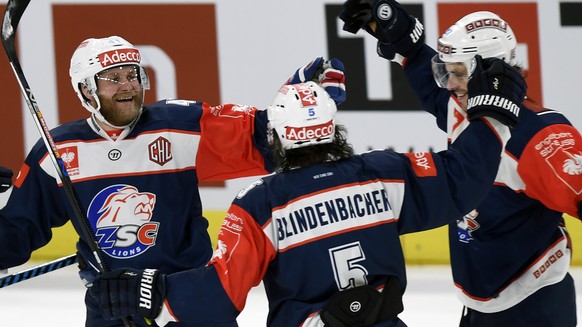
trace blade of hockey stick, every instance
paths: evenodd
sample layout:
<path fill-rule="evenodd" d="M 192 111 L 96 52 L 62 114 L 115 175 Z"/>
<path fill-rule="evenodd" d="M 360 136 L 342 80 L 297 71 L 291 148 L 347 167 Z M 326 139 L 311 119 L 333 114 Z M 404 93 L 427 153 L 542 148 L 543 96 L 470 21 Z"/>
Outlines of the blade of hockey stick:
<path fill-rule="evenodd" d="M 77 194 L 53 139 L 51 135 L 33 94 L 20 65 L 16 52 L 15 41 L 15 35 L 18 24 L 30 0 L 9 0 L 7 4 L 2 24 L 2 43 L 11 66 L 19 84 L 22 93 L 24 97 L 45 145 L 48 151 L 49 156 L 61 181 L 69 202 L 73 210 L 82 232 L 83 236 L 91 250 L 101 272 L 109 270 L 103 258 L 97 242 L 94 239 L 90 222 L 81 207 L 81 203 Z M 126 327 L 132 327 L 136 325 L 130 317 L 124 317 L 123 322 Z"/>
<path fill-rule="evenodd" d="M 46 263 L 24 270 L 20 272 L 8 275 L 0 279 L 0 288 L 2 288 L 39 276 L 56 270 L 62 268 L 69 266 L 78 262 L 76 253 L 68 256 Z"/>
<path fill-rule="evenodd" d="M 15 41 L 15 35 L 16 29 L 22 16 L 30 1 L 31 0 L 23 0 L 15 1 L 9 0 L 6 6 L 5 12 L 3 20 L 2 31 L 2 42 L 5 49 L 7 53 L 12 53 L 16 58 Z M 10 55 L 8 55 L 11 62 L 12 61 Z"/>

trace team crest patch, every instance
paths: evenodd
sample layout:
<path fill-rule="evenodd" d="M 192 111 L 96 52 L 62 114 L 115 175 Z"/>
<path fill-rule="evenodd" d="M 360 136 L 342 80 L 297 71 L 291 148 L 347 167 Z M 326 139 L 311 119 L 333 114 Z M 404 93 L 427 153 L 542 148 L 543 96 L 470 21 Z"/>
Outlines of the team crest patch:
<path fill-rule="evenodd" d="M 459 241 L 464 243 L 468 243 L 473 240 L 473 233 L 480 228 L 480 224 L 477 221 L 478 211 L 475 209 L 469 213 L 464 216 L 463 219 L 457 221 L 458 235 Z"/>
<path fill-rule="evenodd" d="M 135 186 L 120 184 L 108 187 L 99 192 L 92 200 L 88 210 L 88 218 L 95 232 L 95 236 L 99 246 L 105 253 L 114 258 L 122 259 L 138 256 L 154 245 L 158 234 L 159 223 L 151 221 L 156 200 L 155 194 L 147 192 L 140 192 Z"/>
<path fill-rule="evenodd" d="M 79 168 L 78 153 L 77 146 L 71 146 L 59 149 L 59 154 L 63 162 L 69 176 L 74 176 L 79 175 Z"/>
<path fill-rule="evenodd" d="M 557 178 L 561 180 L 564 184 L 576 194 L 582 194 L 582 178 L 579 177 L 582 175 L 582 153 L 575 153 L 573 149 L 569 148 L 560 147 L 545 159 L 556 175 Z"/>

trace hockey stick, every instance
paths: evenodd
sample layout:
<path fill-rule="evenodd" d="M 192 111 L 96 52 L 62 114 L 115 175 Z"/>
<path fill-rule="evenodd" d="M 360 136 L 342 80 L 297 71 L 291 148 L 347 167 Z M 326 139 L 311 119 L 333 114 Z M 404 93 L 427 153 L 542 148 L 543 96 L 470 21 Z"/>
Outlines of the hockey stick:
<path fill-rule="evenodd" d="M 56 270 L 62 268 L 69 266 L 78 262 L 76 253 L 47 263 L 45 263 L 37 266 L 23 271 L 0 278 L 0 288 L 2 288 L 45 274 Z"/>
<path fill-rule="evenodd" d="M 53 139 L 51 135 L 33 94 L 20 65 L 17 55 L 15 45 L 15 35 L 18 24 L 30 0 L 9 0 L 6 6 L 2 24 L 2 43 L 14 73 L 18 81 L 22 93 L 46 147 L 50 158 L 62 183 L 63 187 L 85 239 L 97 262 L 99 270 L 103 272 L 108 270 L 98 245 L 93 236 L 91 229 L 91 224 L 81 208 L 81 203 L 77 194 Z M 125 326 L 129 327 L 136 326 L 129 316 L 122 319 Z"/>

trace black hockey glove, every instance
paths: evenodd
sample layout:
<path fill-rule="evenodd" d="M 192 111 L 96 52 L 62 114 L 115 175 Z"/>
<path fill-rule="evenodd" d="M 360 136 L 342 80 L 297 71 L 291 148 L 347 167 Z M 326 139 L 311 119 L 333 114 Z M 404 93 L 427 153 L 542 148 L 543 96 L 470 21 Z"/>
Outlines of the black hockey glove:
<path fill-rule="evenodd" d="M 378 54 L 382 57 L 389 60 L 393 60 L 397 54 L 409 58 L 413 57 L 418 51 L 424 43 L 425 37 L 423 25 L 415 17 L 408 14 L 404 7 L 394 0 L 377 0 L 371 6 L 371 1 L 359 0 L 349 0 L 344 3 L 342 12 L 339 17 L 344 21 L 344 25 L 343 29 L 349 32 L 356 33 L 358 25 L 378 40 Z"/>
<path fill-rule="evenodd" d="M 10 188 L 12 184 L 13 171 L 7 168 L 3 167 L 0 166 L 0 193 L 4 192 Z"/>
<path fill-rule="evenodd" d="M 336 58 L 326 60 L 321 57 L 318 57 L 306 65 L 298 69 L 286 82 L 286 85 L 302 83 L 309 81 L 316 82 L 323 87 L 338 106 L 345 101 L 346 97 L 345 84 L 344 65 L 342 61 Z"/>
<path fill-rule="evenodd" d="M 510 127 L 516 127 L 521 105 L 526 95 L 527 87 L 525 80 L 521 75 L 519 71 L 500 59 L 494 58 L 482 59 L 482 56 L 475 56 L 475 68 L 468 83 L 468 97 L 467 114 L 470 121 L 482 116 L 486 116 L 491 117 Z"/>
<path fill-rule="evenodd" d="M 368 285 L 359 286 L 335 293 L 327 304 L 320 312 L 320 316 L 326 327 L 369 326 L 373 325 L 378 322 L 391 320 L 397 317 L 397 315 L 403 311 L 402 292 L 400 283 L 396 277 L 389 277 L 381 293 L 374 288 Z"/>
<path fill-rule="evenodd" d="M 161 311 L 165 295 L 165 276 L 154 269 L 137 270 L 129 269 L 119 269 L 112 271 L 102 273 L 93 283 L 89 289 L 89 293 L 98 303 L 104 319 L 111 320 L 136 315 L 150 319 L 155 319 Z"/>
<path fill-rule="evenodd" d="M 374 0 L 349 0 L 344 2 L 342 6 L 342 11 L 338 17 L 344 22 L 343 29 L 344 30 L 350 33 L 355 34 L 361 29 L 366 28 L 374 19 L 372 15 L 372 9 Z"/>

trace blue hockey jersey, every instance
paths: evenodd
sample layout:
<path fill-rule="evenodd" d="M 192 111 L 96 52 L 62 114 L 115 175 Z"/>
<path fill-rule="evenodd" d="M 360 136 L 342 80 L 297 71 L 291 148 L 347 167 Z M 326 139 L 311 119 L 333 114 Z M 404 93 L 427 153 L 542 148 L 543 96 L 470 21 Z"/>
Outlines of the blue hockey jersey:
<path fill-rule="evenodd" d="M 105 264 L 112 269 L 123 267 L 143 268 L 154 267 L 168 273 L 206 264 L 212 255 L 211 243 L 207 232 L 208 222 L 202 215 L 202 207 L 198 186 L 199 181 L 223 180 L 238 177 L 267 174 L 271 164 L 263 158 L 267 147 L 266 129 L 267 121 L 266 112 L 252 107 L 229 104 L 213 106 L 200 102 L 181 100 L 165 100 L 144 107 L 138 121 L 113 138 L 102 130 L 91 118 L 63 124 L 51 131 L 95 238 L 104 254 Z M 47 244 L 51 238 L 51 228 L 63 225 L 70 219 L 79 234 L 83 235 L 43 143 L 39 141 L 28 154 L 6 205 L 0 213 L 0 268 L 7 268 L 22 264 L 29 259 L 31 252 Z M 77 246 L 81 254 L 94 267 L 98 267 L 85 239 L 81 237 Z"/>
<path fill-rule="evenodd" d="M 521 107 L 519 125 L 510 132 L 512 136 L 503 152 L 500 166 L 492 190 L 481 204 L 466 213 L 449 226 L 449 237 L 452 271 L 458 296 L 467 307 L 483 312 L 498 312 L 513 306 L 540 288 L 562 281 L 569 268 L 571 252 L 562 212 L 577 218 L 582 216 L 582 136 L 560 112 L 540 107 L 527 99 Z M 431 59 L 435 54 L 434 50 L 425 45 L 413 60 L 406 61 L 404 71 L 426 110 L 435 116 L 439 128 L 448 133 L 449 141 L 454 141 L 469 124 L 466 116 L 454 94 L 437 86 L 432 79 Z"/>
<path fill-rule="evenodd" d="M 440 153 L 419 152 L 402 154 L 387 150 L 377 150 L 337 162 L 329 162 L 264 177 L 240 191 L 228 211 L 220 231 L 218 245 L 208 266 L 166 276 L 167 297 L 162 312 L 156 320 L 161 327 L 170 321 L 193 323 L 219 323 L 236 317 L 243 308 L 249 290 L 263 281 L 269 301 L 268 326 L 322 326 L 319 311 L 337 291 L 365 284 L 381 289 L 389 276 L 397 277 L 404 291 L 406 284 L 405 266 L 399 235 L 429 229 L 449 223 L 481 202 L 491 187 L 496 174 L 502 148 L 509 135 L 509 129 L 495 121 L 484 119 L 473 122 L 448 150 Z M 392 322 L 383 322 L 381 326 L 394 326 Z"/>

